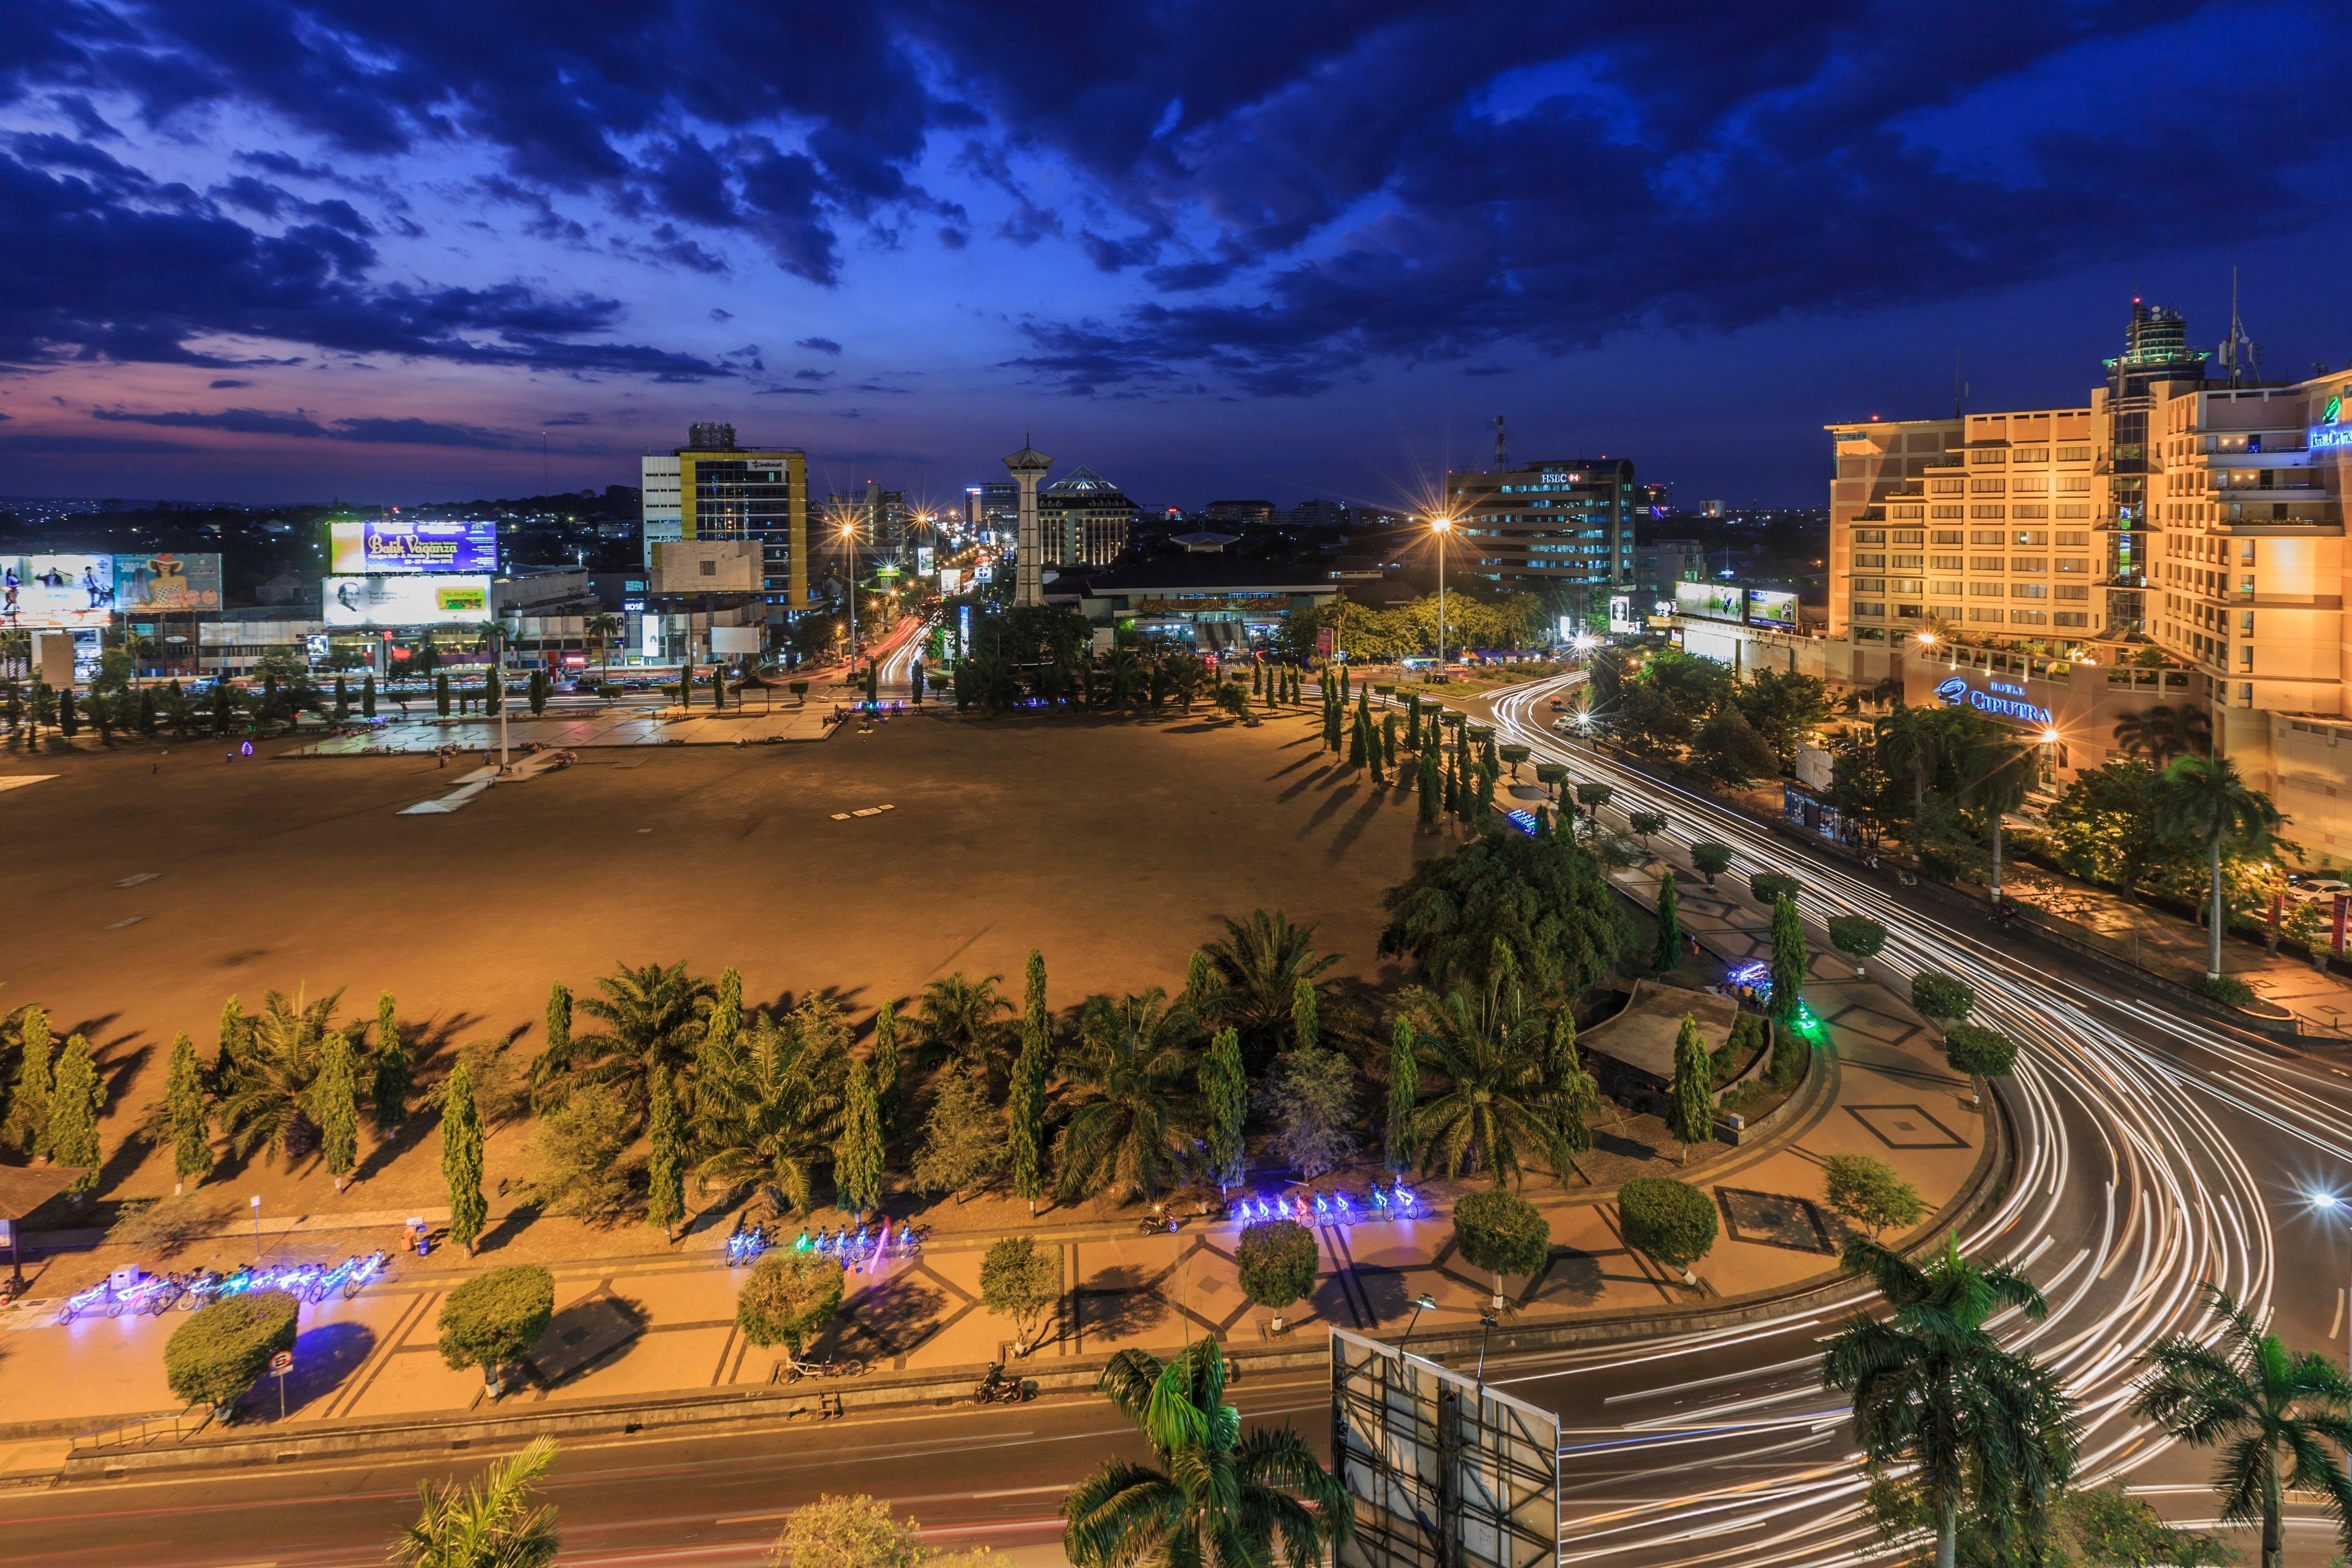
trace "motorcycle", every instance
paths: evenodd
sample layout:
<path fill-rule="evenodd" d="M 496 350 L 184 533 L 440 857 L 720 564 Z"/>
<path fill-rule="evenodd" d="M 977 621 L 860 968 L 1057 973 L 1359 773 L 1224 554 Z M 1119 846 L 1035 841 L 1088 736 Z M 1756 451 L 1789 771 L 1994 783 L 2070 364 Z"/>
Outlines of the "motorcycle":
<path fill-rule="evenodd" d="M 1039 1390 L 1035 1382 L 1006 1374 L 1003 1362 L 990 1363 L 986 1375 L 975 1387 L 973 1398 L 976 1404 L 985 1405 L 994 1403 L 1020 1404 L 1034 1397 Z"/>

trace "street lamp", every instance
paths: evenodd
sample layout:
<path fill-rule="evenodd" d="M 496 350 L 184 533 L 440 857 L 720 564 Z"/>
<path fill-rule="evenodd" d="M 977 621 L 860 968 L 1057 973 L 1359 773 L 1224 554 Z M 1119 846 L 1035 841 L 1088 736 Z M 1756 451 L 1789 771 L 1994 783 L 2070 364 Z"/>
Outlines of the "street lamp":
<path fill-rule="evenodd" d="M 856 535 L 855 521 L 845 521 L 841 526 L 841 535 L 847 552 L 849 576 L 846 596 L 848 604 L 848 660 L 854 670 L 856 644 L 855 607 L 856 578 Z"/>
<path fill-rule="evenodd" d="M 1435 540 L 1438 569 L 1438 627 L 1437 674 L 1442 679 L 1444 675 L 1446 634 L 1445 604 L 1444 550 L 1445 537 L 1453 528 L 1452 519 L 1441 516 L 1430 520 L 1430 525 Z"/>
<path fill-rule="evenodd" d="M 2312 1207 L 2324 1213 L 2333 1214 L 2347 1207 L 2345 1201 L 2333 1192 L 2315 1191 L 2307 1194 L 2307 1200 Z M 2352 1289 L 2347 1289 L 2347 1310 L 2352 1312 Z M 2352 1326 L 2347 1326 L 2347 1333 L 2352 1333 Z M 2347 1281 L 2352 1285 L 2352 1279 Z"/>
<path fill-rule="evenodd" d="M 1401 1351 L 1409 1344 L 1417 1325 L 1418 1318 L 1423 1310 L 1433 1309 L 1436 1304 L 1433 1295 L 1424 1291 L 1413 1301 L 1414 1311 L 1406 1333 L 1400 1342 Z"/>

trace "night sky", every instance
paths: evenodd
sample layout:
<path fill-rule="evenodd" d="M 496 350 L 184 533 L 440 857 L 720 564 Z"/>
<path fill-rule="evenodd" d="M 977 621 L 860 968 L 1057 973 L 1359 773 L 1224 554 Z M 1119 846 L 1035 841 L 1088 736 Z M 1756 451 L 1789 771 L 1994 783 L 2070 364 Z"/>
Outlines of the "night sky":
<path fill-rule="evenodd" d="M 2082 403 L 2136 293 L 2185 309 L 2197 343 L 2226 332 L 2231 265 L 2268 371 L 2298 377 L 2352 359 L 2351 6 L 2042 0 L 2026 4 L 706 4 L 0 0 L 0 494 L 409 501 L 635 482 L 638 452 L 681 443 L 690 419 L 730 418 L 746 439 L 806 447 L 820 488 L 875 479 L 943 502 L 1023 442 L 1105 472 L 1147 505 L 1242 496 L 1398 505 L 1492 452 L 1492 416 L 1507 414 L 1517 456 L 1627 455 L 1677 498 L 1824 505 L 1827 420 L 1949 413 L 1956 352 L 1978 407 Z"/>

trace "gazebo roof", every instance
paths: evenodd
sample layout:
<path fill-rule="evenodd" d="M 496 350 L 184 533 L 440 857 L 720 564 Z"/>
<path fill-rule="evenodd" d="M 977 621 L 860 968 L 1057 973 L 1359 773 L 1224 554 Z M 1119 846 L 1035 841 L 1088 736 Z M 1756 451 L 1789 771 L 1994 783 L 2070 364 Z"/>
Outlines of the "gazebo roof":
<path fill-rule="evenodd" d="M 1625 1005 L 1614 1016 L 1578 1033 L 1578 1047 L 1618 1062 L 1664 1084 L 1673 1081 L 1675 1051 L 1683 1016 L 1692 1015 L 1710 1051 L 1720 1047 L 1728 1038 L 1739 1008 L 1732 999 L 1717 994 L 1638 981 Z"/>
<path fill-rule="evenodd" d="M 35 1166 L 0 1166 L 0 1217 L 21 1220 L 52 1198 L 63 1193 L 87 1173 L 87 1168 L 55 1165 Z"/>

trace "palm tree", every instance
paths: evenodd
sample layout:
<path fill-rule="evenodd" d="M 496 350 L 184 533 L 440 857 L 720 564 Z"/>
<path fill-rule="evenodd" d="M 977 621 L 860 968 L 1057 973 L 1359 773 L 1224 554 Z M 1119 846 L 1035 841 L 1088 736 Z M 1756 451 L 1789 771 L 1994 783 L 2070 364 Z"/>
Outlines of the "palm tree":
<path fill-rule="evenodd" d="M 415 1522 L 404 1528 L 392 1545 L 391 1561 L 413 1568 L 547 1568 L 555 1563 L 560 1544 L 553 1505 L 533 1506 L 533 1484 L 543 1477 L 559 1451 L 553 1438 L 537 1437 L 510 1458 L 493 1467 L 472 1487 L 421 1485 L 422 1513 Z"/>
<path fill-rule="evenodd" d="M 1908 706 L 1898 698 L 1890 714 L 1872 721 L 1878 735 L 1882 759 L 1891 767 L 1909 771 L 1914 784 L 1914 823 L 1925 815 L 1926 783 L 1939 764 L 1941 729 L 1934 710 Z"/>
<path fill-rule="evenodd" d="M 798 1215 L 811 1210 L 814 1171 L 831 1161 L 844 1121 L 848 1059 L 846 1030 L 829 1029 L 804 1006 L 780 1024 L 764 1013 L 754 1016 L 740 1068 L 730 1083 L 700 1085 L 696 1100 L 696 1142 L 706 1153 L 696 1172 L 704 1190 L 758 1183 L 772 1189 L 781 1205 Z"/>
<path fill-rule="evenodd" d="M 1151 1445 L 1160 1468 L 1108 1459 L 1064 1500 L 1065 1552 L 1076 1568 L 1132 1568 L 1147 1563 L 1181 1568 L 1271 1568 L 1278 1537 L 1286 1568 L 1312 1568 L 1353 1526 L 1345 1487 L 1318 1464 L 1309 1445 L 1289 1426 L 1242 1432 L 1239 1411 L 1223 1401 L 1226 1367 L 1214 1340 L 1194 1341 L 1168 1363 L 1135 1348 L 1116 1353 L 1100 1375 L 1097 1387 Z"/>
<path fill-rule="evenodd" d="M 2180 750 L 2174 710 L 2168 705 L 2157 705 L 2142 710 L 2123 715 L 2114 724 L 2112 733 L 2117 746 L 2132 756 L 2146 754 L 2156 768 L 2162 769 Z"/>
<path fill-rule="evenodd" d="M 1192 704 L 1208 678 L 1206 667 L 1195 654 L 1177 653 L 1169 656 L 1165 661 L 1169 680 L 1183 711 L 1189 712 Z"/>
<path fill-rule="evenodd" d="M 2221 861 L 2225 847 L 2253 852 L 2264 848 L 2284 820 L 2265 795 L 2247 788 L 2233 763 L 2223 758 L 2184 757 L 2169 764 L 2159 777 L 2156 794 L 2157 826 L 2166 837 L 2201 843 L 2208 858 L 2210 886 L 2209 980 L 2220 978 L 2222 936 L 2226 921 Z"/>
<path fill-rule="evenodd" d="M 622 629 L 624 624 L 620 617 L 609 612 L 601 612 L 586 622 L 585 631 L 597 644 L 601 667 L 609 676 L 609 656 L 612 638 Z"/>
<path fill-rule="evenodd" d="M 2224 1522 L 2262 1522 L 2262 1568 L 2279 1568 L 2283 1561 L 2283 1507 L 2286 1491 L 2316 1494 L 2335 1518 L 2347 1546 L 2352 1548 L 2352 1486 L 2337 1458 L 2352 1442 L 2352 1382 L 2329 1358 L 2315 1352 L 2294 1355 L 2224 1292 L 2209 1284 L 2204 1288 L 2226 1327 L 2214 1345 L 2181 1334 L 2166 1339 L 2144 1353 L 2151 1371 L 2140 1384 L 2135 1409 L 2177 1440 L 2200 1447 L 2226 1445 L 2214 1484 Z"/>
<path fill-rule="evenodd" d="M 1963 795 L 1988 818 L 1991 850 L 1991 896 L 1997 900 L 2000 895 L 2002 833 L 2005 816 L 2022 804 L 2034 775 L 2029 761 L 2037 755 L 2036 746 L 2003 731 L 1987 736 L 1968 746 L 1962 757 Z"/>
<path fill-rule="evenodd" d="M 535 1088 L 563 1079 L 582 1086 L 616 1086 L 631 1105 L 642 1105 L 655 1069 L 666 1069 L 684 1103 L 688 1099 L 695 1054 L 715 992 L 711 983 L 688 974 L 685 962 L 671 965 L 621 966 L 596 983 L 602 996 L 579 999 L 576 1008 L 606 1023 L 608 1030 L 574 1035 L 562 1047 L 542 1052 L 532 1067 Z"/>
<path fill-rule="evenodd" d="M 1484 1166 L 1494 1187 L 1501 1187 L 1506 1173 L 1522 1178 L 1525 1151 L 1538 1152 L 1565 1178 L 1572 1152 L 1554 1100 L 1554 1089 L 1545 1070 L 1550 1031 L 1540 1012 L 1528 1006 L 1507 949 L 1498 942 L 1494 971 L 1481 988 L 1457 988 L 1444 996 L 1417 986 L 1403 996 L 1401 1010 L 1415 1032 L 1417 1058 L 1426 1084 L 1431 1071 L 1443 1076 L 1444 1087 L 1415 1111 L 1413 1142 L 1422 1151 L 1423 1169 L 1455 1177 L 1466 1164 Z"/>
<path fill-rule="evenodd" d="M 941 1050 L 985 1071 L 1000 1068 L 1010 1059 L 1011 1047 L 999 1017 L 1011 1012 L 1013 1005 L 996 989 L 1003 977 L 995 973 L 976 980 L 960 972 L 925 986 L 914 1021 L 921 1045 Z"/>
<path fill-rule="evenodd" d="M 1223 919 L 1227 935 L 1204 946 L 1223 989 L 1211 1006 L 1214 1023 L 1237 1026 L 1252 1054 L 1252 1066 L 1260 1067 L 1279 1047 L 1287 1031 L 1297 984 L 1303 979 L 1320 986 L 1318 977 L 1339 962 L 1338 955 L 1319 953 L 1311 946 L 1316 925 L 1293 925 L 1282 911 L 1259 909 L 1244 923 Z"/>
<path fill-rule="evenodd" d="M 1169 1005 L 1164 992 L 1156 988 L 1118 1001 L 1099 994 L 1088 999 L 1082 1009 L 1075 1048 L 1061 1065 L 1067 1120 L 1057 1142 L 1058 1185 L 1065 1202 L 1104 1194 L 1153 1197 L 1180 1173 L 1207 1121 L 1195 1071 L 1200 1025 L 1187 1005 Z"/>
<path fill-rule="evenodd" d="M 1823 1352 L 1823 1387 L 1852 1393 L 1857 1439 L 1867 1461 L 1913 1466 L 1907 1483 L 1921 1496 L 1937 1525 L 1936 1568 L 1954 1568 L 1962 1509 L 1969 1508 L 1984 1526 L 2001 1530 L 2032 1526 L 2073 1475 L 2078 1437 L 2073 1403 L 2053 1374 L 2025 1354 L 2004 1350 L 1983 1326 L 1996 1312 L 2014 1309 L 2038 1322 L 2048 1310 L 2040 1292 L 2020 1271 L 1974 1263 L 1958 1253 L 1956 1235 L 1925 1268 L 1875 1242 L 1857 1237 L 1844 1248 L 1844 1267 L 1869 1279 L 1894 1310 L 1889 1320 L 1856 1312 Z"/>
<path fill-rule="evenodd" d="M 243 1156 L 260 1147 L 289 1155 L 320 1124 L 311 1107 L 311 1093 L 323 1059 L 323 1041 L 334 1029 L 341 990 L 309 1004 L 271 990 L 261 1011 L 249 1019 L 221 1099 L 221 1123 L 235 1152 Z"/>

